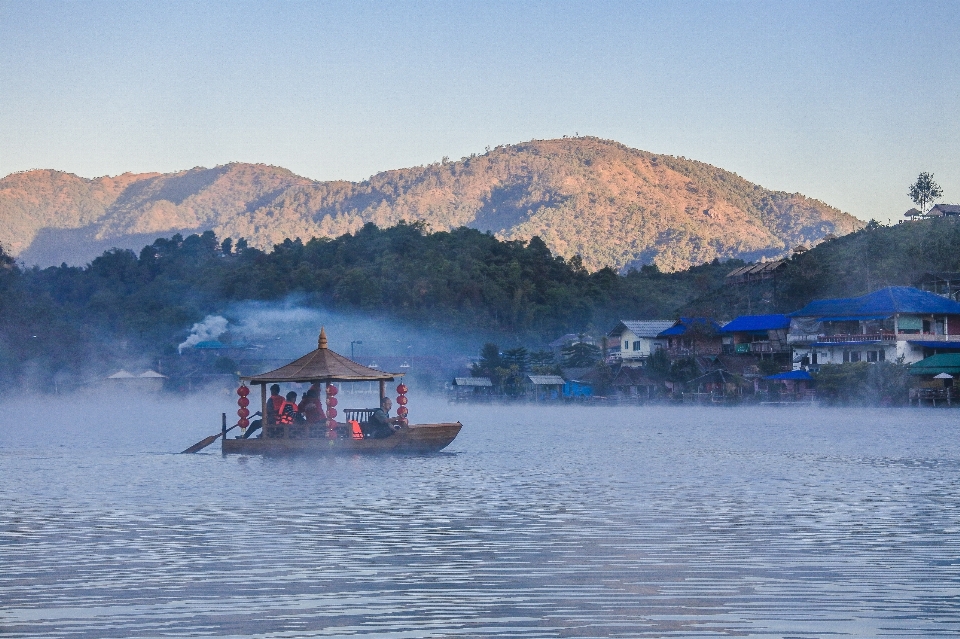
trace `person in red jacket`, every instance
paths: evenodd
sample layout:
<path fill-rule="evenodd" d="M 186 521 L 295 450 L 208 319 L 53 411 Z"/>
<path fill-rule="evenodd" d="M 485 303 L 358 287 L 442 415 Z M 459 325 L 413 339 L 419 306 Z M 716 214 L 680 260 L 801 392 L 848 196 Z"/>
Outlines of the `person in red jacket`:
<path fill-rule="evenodd" d="M 307 423 L 313 424 L 323 422 L 327 419 L 323 410 L 319 395 L 319 391 L 315 384 L 306 392 L 299 406 L 299 413 Z"/>
<path fill-rule="evenodd" d="M 266 407 L 267 409 L 266 424 L 271 425 L 275 425 L 279 423 L 279 419 L 285 400 L 280 394 L 280 388 L 279 384 L 273 384 L 270 388 L 271 394 L 267 401 Z"/>

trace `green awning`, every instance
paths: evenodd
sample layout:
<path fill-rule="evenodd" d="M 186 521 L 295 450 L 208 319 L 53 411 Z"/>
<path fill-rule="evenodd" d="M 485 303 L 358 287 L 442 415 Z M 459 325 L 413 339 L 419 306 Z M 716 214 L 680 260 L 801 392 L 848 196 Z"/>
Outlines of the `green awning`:
<path fill-rule="evenodd" d="M 935 375 L 943 372 L 954 375 L 960 374 L 960 353 L 945 353 L 932 356 L 915 363 L 910 366 L 910 374 L 915 375 Z"/>

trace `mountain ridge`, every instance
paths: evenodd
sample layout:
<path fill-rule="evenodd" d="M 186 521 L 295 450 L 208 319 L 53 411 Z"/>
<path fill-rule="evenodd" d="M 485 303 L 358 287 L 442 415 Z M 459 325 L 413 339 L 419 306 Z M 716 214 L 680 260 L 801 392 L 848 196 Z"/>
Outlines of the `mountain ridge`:
<path fill-rule="evenodd" d="M 771 191 L 715 166 L 680 157 L 658 155 L 599 138 L 560 138 L 500 146 L 481 155 L 378 173 L 361 182 L 310 180 L 281 167 L 239 163 L 167 173 L 126 174 L 89 179 L 53 170 L 24 171 L 0 179 L 0 218 L 7 222 L 0 231 L 0 243 L 25 263 L 58 264 L 62 261 L 83 263 L 111 246 L 138 249 L 157 235 L 214 230 L 219 237 L 243 238 L 262 249 L 293 237 L 336 236 L 357 231 L 367 222 L 389 227 L 402 220 L 426 222 L 434 232 L 465 226 L 491 232 L 503 239 L 527 240 L 538 235 L 554 253 L 569 258 L 579 254 L 590 271 L 609 266 L 621 271 L 651 263 L 668 272 L 720 258 L 760 259 L 781 256 L 798 244 L 815 244 L 828 235 L 843 235 L 864 226 L 857 218 L 801 194 Z"/>

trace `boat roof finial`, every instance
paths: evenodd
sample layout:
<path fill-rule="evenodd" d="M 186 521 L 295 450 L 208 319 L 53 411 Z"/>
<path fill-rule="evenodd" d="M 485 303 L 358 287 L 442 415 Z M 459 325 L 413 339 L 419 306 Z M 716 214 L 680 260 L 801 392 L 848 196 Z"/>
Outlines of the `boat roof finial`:
<path fill-rule="evenodd" d="M 327 349 L 328 345 L 324 327 L 321 327 L 321 330 L 319 334 L 318 343 L 318 349 Z"/>

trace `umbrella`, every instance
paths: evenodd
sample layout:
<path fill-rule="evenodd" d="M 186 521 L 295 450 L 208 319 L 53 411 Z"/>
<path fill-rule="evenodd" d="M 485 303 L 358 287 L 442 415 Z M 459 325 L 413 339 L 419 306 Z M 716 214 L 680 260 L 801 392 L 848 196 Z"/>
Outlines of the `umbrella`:
<path fill-rule="evenodd" d="M 943 372 L 934 376 L 934 379 L 953 379 L 953 376 L 947 373 Z"/>

